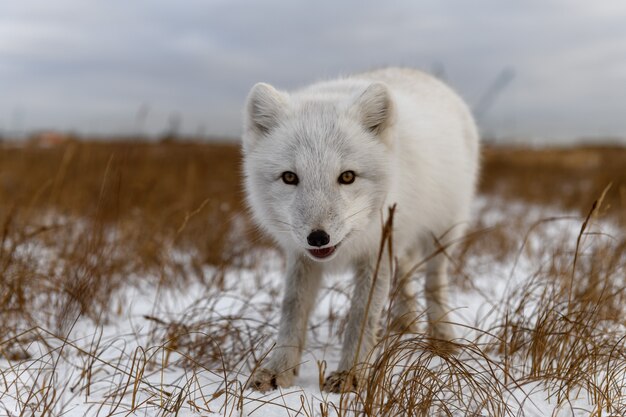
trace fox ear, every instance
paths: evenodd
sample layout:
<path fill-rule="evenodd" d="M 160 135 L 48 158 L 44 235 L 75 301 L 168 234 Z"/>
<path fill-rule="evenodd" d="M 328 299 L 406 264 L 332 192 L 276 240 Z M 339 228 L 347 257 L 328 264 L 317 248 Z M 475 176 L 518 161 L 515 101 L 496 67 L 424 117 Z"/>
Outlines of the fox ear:
<path fill-rule="evenodd" d="M 387 86 L 381 83 L 373 83 L 365 89 L 357 99 L 354 105 L 358 116 L 366 129 L 376 134 L 381 134 L 389 124 L 391 120 L 392 108 L 392 102 Z"/>
<path fill-rule="evenodd" d="M 267 134 L 278 125 L 280 119 L 284 112 L 287 102 L 287 98 L 286 94 L 280 92 L 270 85 L 265 83 L 257 83 L 252 88 L 247 100 L 246 111 L 246 130 L 250 130 L 258 135 Z"/>

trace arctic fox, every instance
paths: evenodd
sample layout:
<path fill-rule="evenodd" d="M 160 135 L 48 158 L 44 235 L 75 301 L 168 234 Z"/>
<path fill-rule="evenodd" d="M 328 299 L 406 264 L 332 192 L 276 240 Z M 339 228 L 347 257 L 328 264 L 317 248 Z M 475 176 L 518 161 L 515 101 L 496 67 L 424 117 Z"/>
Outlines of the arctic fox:
<path fill-rule="evenodd" d="M 357 388 L 359 383 L 351 370 L 356 363 L 366 361 L 375 344 L 380 316 L 390 290 L 390 266 L 380 265 L 377 280 L 373 279 L 381 237 L 381 223 L 387 215 L 387 207 L 395 205 L 393 248 L 397 260 L 396 277 L 398 296 L 392 309 L 401 327 L 410 328 L 419 316 L 410 275 L 416 264 L 460 236 L 468 219 L 470 203 L 474 193 L 479 163 L 479 142 L 476 126 L 466 105 L 454 92 L 437 79 L 416 70 L 388 68 L 315 84 L 291 93 L 280 91 L 265 83 L 257 83 L 250 92 L 245 109 L 243 140 L 244 168 L 247 201 L 256 222 L 277 241 L 287 255 L 287 274 L 277 343 L 265 362 L 252 376 L 250 387 L 262 391 L 290 386 L 297 372 L 306 336 L 307 323 L 325 272 L 351 267 L 355 281 L 338 370 L 327 377 L 323 389 L 332 392 Z M 446 253 L 428 258 L 425 269 L 425 293 L 430 334 L 434 340 L 449 340 L 455 337 L 448 319 Z M 370 290 L 373 295 L 368 306 Z"/>

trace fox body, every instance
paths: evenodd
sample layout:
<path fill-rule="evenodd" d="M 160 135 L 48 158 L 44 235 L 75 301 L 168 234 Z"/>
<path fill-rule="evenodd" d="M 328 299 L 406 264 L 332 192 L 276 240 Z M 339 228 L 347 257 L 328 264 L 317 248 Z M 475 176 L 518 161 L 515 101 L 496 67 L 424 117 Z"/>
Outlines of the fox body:
<path fill-rule="evenodd" d="M 431 76 L 412 69 L 389 68 L 315 84 L 294 92 L 279 91 L 267 84 L 259 83 L 252 88 L 246 103 L 243 138 L 244 170 L 247 201 L 256 223 L 277 241 L 287 255 L 287 274 L 278 339 L 275 348 L 252 378 L 251 387 L 263 391 L 293 384 L 304 345 L 308 318 L 325 272 L 348 268 L 353 269 L 355 282 L 339 366 L 325 381 L 324 389 L 331 391 L 353 388 L 358 382 L 350 371 L 357 362 L 366 361 L 376 341 L 377 326 L 393 280 L 396 284 L 393 313 L 400 328 L 411 329 L 419 316 L 411 277 L 415 264 L 458 238 L 467 222 L 478 171 L 479 145 L 477 130 L 467 106 L 452 90 Z M 449 340 L 455 336 L 446 316 L 451 309 L 447 300 L 446 254 L 429 256 L 425 266 L 425 293 L 430 333 L 434 340 Z M 374 274 L 387 207 L 396 204 L 393 235 L 394 255 L 397 259 L 396 278 L 390 276 L 391 266 L 382 264 L 375 280 Z"/>

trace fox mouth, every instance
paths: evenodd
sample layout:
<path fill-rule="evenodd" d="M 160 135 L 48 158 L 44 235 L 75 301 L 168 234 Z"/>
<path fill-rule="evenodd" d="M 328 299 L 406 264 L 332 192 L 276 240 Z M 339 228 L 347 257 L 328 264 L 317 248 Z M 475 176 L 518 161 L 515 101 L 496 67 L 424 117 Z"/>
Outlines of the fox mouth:
<path fill-rule="evenodd" d="M 317 259 L 325 259 L 333 255 L 339 245 L 338 243 L 337 245 L 329 247 L 316 249 L 307 249 L 310 255 Z"/>

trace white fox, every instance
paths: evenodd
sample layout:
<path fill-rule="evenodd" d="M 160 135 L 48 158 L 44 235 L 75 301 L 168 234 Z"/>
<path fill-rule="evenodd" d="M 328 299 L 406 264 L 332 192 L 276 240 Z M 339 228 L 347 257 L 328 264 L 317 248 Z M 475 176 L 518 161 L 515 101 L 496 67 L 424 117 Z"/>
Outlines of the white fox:
<path fill-rule="evenodd" d="M 243 138 L 244 168 L 247 201 L 256 222 L 277 241 L 287 255 L 287 276 L 277 343 L 261 368 L 253 375 L 250 387 L 262 391 L 293 385 L 305 342 L 307 323 L 325 272 L 352 267 L 355 282 L 338 370 L 327 377 L 323 389 L 333 392 L 357 388 L 359 383 L 350 371 L 355 363 L 366 360 L 375 344 L 380 316 L 390 290 L 390 266 L 381 265 L 377 279 L 373 280 L 381 235 L 381 223 L 387 215 L 387 207 L 397 204 L 394 220 L 393 249 L 398 261 L 396 271 L 398 286 L 393 312 L 401 326 L 409 329 L 419 316 L 409 271 L 425 257 L 458 238 L 468 219 L 470 203 L 474 193 L 479 163 L 479 142 L 476 126 L 466 105 L 452 90 L 431 76 L 412 69 L 389 68 L 315 84 L 290 94 L 260 82 L 253 87 L 247 100 Z M 425 292 L 430 333 L 434 340 L 449 340 L 455 337 L 448 318 L 446 254 L 438 254 L 427 261 L 425 269 Z M 370 290 L 373 295 L 367 307 Z"/>

